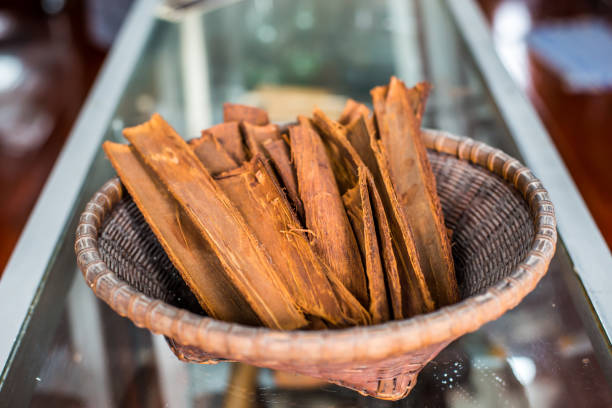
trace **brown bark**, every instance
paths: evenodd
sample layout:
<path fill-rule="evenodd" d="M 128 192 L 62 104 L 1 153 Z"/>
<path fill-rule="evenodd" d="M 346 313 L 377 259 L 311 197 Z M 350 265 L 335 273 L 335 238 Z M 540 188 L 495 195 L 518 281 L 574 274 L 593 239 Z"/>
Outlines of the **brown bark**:
<path fill-rule="evenodd" d="M 397 260 L 395 255 L 391 231 L 384 206 L 379 193 L 378 189 L 375 184 L 374 178 L 369 176 L 367 179 L 369 196 L 375 220 L 378 242 L 384 267 L 384 275 L 393 319 L 398 320 L 405 318 L 404 305 L 407 301 L 403 300 L 402 295 L 402 280 Z"/>
<path fill-rule="evenodd" d="M 368 313 L 341 283 L 328 280 L 329 271 L 316 255 L 276 181 L 260 156 L 255 156 L 251 161 L 232 171 L 219 175 L 216 180 L 222 190 L 239 211 L 261 245 L 268 250 L 271 262 L 296 303 L 307 315 L 316 316 L 337 327 L 369 324 Z"/>
<path fill-rule="evenodd" d="M 388 296 L 385 281 L 385 272 L 382 267 L 381 257 L 373 211 L 370 203 L 369 190 L 372 189 L 374 195 L 378 195 L 370 172 L 346 137 L 346 128 L 327 117 L 320 109 L 315 109 L 312 121 L 313 125 L 320 130 L 340 190 L 343 194 L 344 203 L 358 241 L 364 262 L 369 292 L 369 311 L 377 322 L 388 320 L 390 316 L 388 298 L 390 297 L 401 303 L 401 294 L 399 290 L 397 270 L 396 266 L 389 266 L 390 287 L 399 293 Z M 385 219 L 384 211 L 380 205 L 377 209 L 382 212 L 377 218 Z"/>
<path fill-rule="evenodd" d="M 419 301 L 421 297 L 419 293 L 413 294 L 409 293 L 411 287 L 408 272 L 402 269 L 400 275 L 400 269 L 402 264 L 398 263 L 394 250 L 393 242 L 404 242 L 401 233 L 393 240 L 390 225 L 387 217 L 393 217 L 393 211 L 385 208 L 381 196 L 386 197 L 384 183 L 378 169 L 378 164 L 370 143 L 370 134 L 365 122 L 366 117 L 361 114 L 351 121 L 350 127 L 339 132 L 333 132 L 339 141 L 346 140 L 343 144 L 351 157 L 369 170 L 366 172 L 369 193 L 378 234 L 378 241 L 384 266 L 384 272 L 388 295 L 394 320 L 399 320 L 414 314 L 420 313 L 423 307 L 419 305 L 413 306 L 411 302 Z M 321 126 L 330 121 L 325 115 L 315 114 L 315 118 L 319 115 Z M 426 302 L 429 294 L 425 292 L 421 301 Z M 357 109 L 361 112 L 369 111 L 366 106 L 362 105 L 364 109 Z M 383 186 L 381 191 L 377 185 L 376 180 Z M 330 125 L 326 126 L 331 129 Z"/>
<path fill-rule="evenodd" d="M 147 167 L 152 170 L 190 218 L 200 233 L 208 242 L 223 266 L 226 273 L 263 323 L 269 327 L 288 330 L 305 326 L 307 321 L 292 299 L 274 267 L 266 250 L 261 246 L 241 215 L 221 190 L 194 153 L 180 137 L 159 115 L 155 114 L 149 122 L 124 130 L 124 135 L 133 145 Z"/>
<path fill-rule="evenodd" d="M 287 145 L 280 135 L 279 129 L 277 125 L 256 126 L 246 122 L 241 125 L 247 145 L 253 155 L 259 154 L 269 159 L 281 182 L 293 207 L 297 213 L 300 219 L 303 219 L 303 206 L 297 190 L 297 182 L 295 172 L 291 163 L 291 159 L 289 149 Z"/>
<path fill-rule="evenodd" d="M 380 139 L 379 144 L 387 159 L 389 175 L 397 193 L 398 200 L 405 218 L 413 230 L 416 248 L 419 254 L 420 264 L 437 307 L 448 305 L 459 301 L 459 295 L 448 238 L 436 189 L 435 180 L 420 133 L 420 120 L 423 113 L 428 87 L 423 84 L 409 91 L 398 78 L 393 77 L 388 87 L 377 87 L 372 90 L 373 103 Z"/>
<path fill-rule="evenodd" d="M 348 190 L 343 196 L 343 200 L 356 237 L 360 247 L 363 265 L 365 265 L 370 303 L 368 308 L 374 324 L 385 322 L 391 318 L 383 268 L 380 256 L 381 252 L 379 246 L 373 212 L 370 201 L 365 167 L 359 167 L 359 184 Z"/>
<path fill-rule="evenodd" d="M 201 161 L 205 163 L 209 172 L 214 176 L 220 173 L 228 171 L 238 167 L 238 165 L 234 159 L 230 156 L 215 136 L 209 133 L 205 133 L 202 137 L 196 139 L 192 139 L 189 143 L 190 146 Z"/>
<path fill-rule="evenodd" d="M 434 304 L 421 269 L 411 229 L 405 218 L 398 201 L 389 173 L 387 161 L 384 151 L 367 126 L 363 117 L 354 121 L 347 130 L 347 138 L 365 164 L 371 171 L 385 211 L 392 240 L 394 255 L 400 280 L 401 296 L 392 292 L 391 300 L 396 299 L 394 305 L 394 318 L 398 319 L 397 300 L 401 297 L 402 307 L 401 317 L 405 318 L 434 310 Z M 392 257 L 387 254 L 386 259 L 390 262 Z"/>
<path fill-rule="evenodd" d="M 269 122 L 268 114 L 265 110 L 250 106 L 238 104 L 224 103 L 223 110 L 224 122 L 245 122 L 257 125 L 267 125 Z"/>
<path fill-rule="evenodd" d="M 249 305 L 228 278 L 222 265 L 206 240 L 202 238 L 196 227 L 176 201 L 139 159 L 131 147 L 106 141 L 103 146 L 104 150 L 123 183 L 172 262 L 197 298 L 200 304 L 209 316 L 226 321 L 243 323 L 251 325 L 259 325 L 260 321 Z"/>
<path fill-rule="evenodd" d="M 368 107 L 361 103 L 359 103 L 352 99 L 348 99 L 345 105 L 345 107 L 338 120 L 339 123 L 345 126 L 348 126 L 360 118 L 364 118 L 370 130 L 370 131 L 374 132 L 375 128 L 372 119 L 372 115 L 371 111 Z"/>
<path fill-rule="evenodd" d="M 360 259 L 358 246 L 345 210 L 325 147 L 316 131 L 304 125 L 290 127 L 290 134 L 293 159 L 296 167 L 299 194 L 304 206 L 305 220 L 307 228 L 312 231 L 313 237 L 312 241 L 316 252 L 330 267 L 332 274 L 364 305 L 368 305 L 368 297 L 363 266 Z"/>
<path fill-rule="evenodd" d="M 218 141 L 234 161 L 239 164 L 243 163 L 247 159 L 238 122 L 229 122 L 227 123 L 222 123 L 202 131 L 202 136 L 211 135 Z"/>

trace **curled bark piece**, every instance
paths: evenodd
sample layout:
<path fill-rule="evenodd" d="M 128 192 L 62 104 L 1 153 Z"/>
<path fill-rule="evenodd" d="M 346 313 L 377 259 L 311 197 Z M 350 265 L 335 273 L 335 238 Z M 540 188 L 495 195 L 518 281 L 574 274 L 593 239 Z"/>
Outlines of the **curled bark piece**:
<path fill-rule="evenodd" d="M 420 133 L 420 119 L 424 110 L 425 100 L 429 87 L 423 84 L 410 91 L 398 78 L 393 77 L 388 87 L 380 87 L 372 89 L 372 95 L 377 125 L 380 137 L 380 147 L 386 154 L 390 177 L 395 188 L 400 206 L 405 217 L 414 232 L 415 245 L 419 254 L 421 268 L 425 276 L 427 284 L 438 307 L 455 303 L 460 299 L 453 264 L 452 256 L 433 174 Z"/>
<path fill-rule="evenodd" d="M 363 118 L 368 126 L 370 131 L 374 132 L 375 131 L 371 110 L 367 106 L 352 99 L 348 99 L 346 103 L 343 111 L 338 119 L 338 123 L 339 123 L 345 126 L 349 126 L 358 119 Z"/>
<path fill-rule="evenodd" d="M 106 141 L 103 148 L 120 178 L 170 259 L 198 300 L 205 312 L 210 316 L 224 321 L 244 323 L 251 325 L 259 325 L 260 321 L 249 305 L 228 278 L 222 265 L 206 240 L 202 238 L 197 229 L 176 201 L 139 159 L 131 147 Z"/>
<path fill-rule="evenodd" d="M 227 123 L 222 123 L 202 131 L 202 136 L 211 135 L 219 142 L 234 161 L 239 164 L 243 163 L 247 159 L 238 122 L 229 122 Z"/>
<path fill-rule="evenodd" d="M 356 237 L 360 247 L 363 263 L 365 267 L 370 301 L 368 308 L 374 324 L 381 323 L 389 320 L 391 318 L 384 275 L 373 212 L 370 201 L 365 167 L 361 166 L 358 170 L 359 176 L 358 185 L 348 190 L 343 196 L 343 200 Z"/>
<path fill-rule="evenodd" d="M 400 320 L 405 317 L 404 308 L 404 304 L 408 302 L 402 299 L 402 287 L 400 273 L 394 251 L 393 241 L 385 209 L 373 177 L 368 176 L 367 180 L 369 196 L 375 220 L 378 242 L 384 267 L 384 275 L 387 288 L 388 298 L 390 302 L 393 319 Z"/>
<path fill-rule="evenodd" d="M 190 218 L 200 233 L 207 241 L 219 259 L 231 281 L 251 306 L 253 310 L 266 326 L 278 329 L 290 330 L 305 326 L 307 322 L 302 313 L 290 298 L 267 253 L 261 246 L 238 211 L 223 193 L 194 153 L 182 139 L 159 115 L 154 114 L 149 122 L 124 130 L 124 135 L 133 145 L 147 167 L 152 170 Z"/>
<path fill-rule="evenodd" d="M 228 103 L 224 103 L 223 110 L 224 122 L 245 122 L 261 126 L 269 124 L 269 118 L 267 112 L 262 109 L 245 105 Z"/>
<path fill-rule="evenodd" d="M 281 138 L 279 128 L 276 124 L 270 124 L 263 126 L 258 126 L 247 122 L 241 123 L 241 127 L 247 147 L 248 147 L 252 157 L 256 155 L 260 155 L 265 157 L 264 151 L 261 149 L 265 141 L 272 140 L 277 140 Z"/>
<path fill-rule="evenodd" d="M 232 170 L 239 166 L 236 162 L 227 152 L 214 135 L 207 133 L 201 137 L 190 141 L 189 144 L 198 158 L 204 163 L 210 173 L 214 176 L 220 173 Z"/>
<path fill-rule="evenodd" d="M 376 175 L 371 178 L 375 180 L 379 179 L 383 196 L 389 203 L 386 209 L 393 236 L 394 248 L 396 252 L 395 260 L 401 263 L 398 265 L 401 295 L 393 294 L 390 299 L 402 298 L 402 318 L 433 310 L 433 302 L 426 286 L 425 280 L 419 268 L 418 258 L 409 226 L 402 217 L 399 206 L 395 200 L 394 189 L 390 182 L 385 182 L 385 169 L 379 165 L 379 158 L 383 158 L 377 150 L 369 153 L 374 155 Z M 361 162 L 360 156 L 350 143 L 345 135 L 347 131 L 343 126 L 330 119 L 321 111 L 317 109 L 314 113 L 313 123 L 329 137 L 325 140 L 334 141 L 335 146 L 330 151 L 337 151 L 336 156 L 343 158 L 331 162 L 336 164 L 335 172 L 340 182 L 344 176 L 345 182 L 352 183 L 351 178 L 346 178 L 350 171 L 342 170 L 342 167 L 350 166 L 350 159 L 356 162 Z M 391 276 L 391 283 L 395 282 L 396 276 Z M 390 269 L 387 273 L 393 274 L 395 269 Z M 368 135 L 367 126 L 364 130 Z M 389 288 L 397 289 L 396 285 Z"/>
<path fill-rule="evenodd" d="M 287 194 L 300 220 L 304 220 L 304 213 L 303 204 L 299 196 L 296 177 L 295 170 L 291 162 L 291 154 L 287 144 L 283 139 L 277 140 L 268 140 L 264 142 L 263 147 L 266 155 L 270 160 L 281 180 L 287 192 Z"/>
<path fill-rule="evenodd" d="M 395 261 L 399 272 L 401 295 L 391 292 L 391 298 L 394 310 L 394 318 L 398 319 L 400 314 L 398 308 L 398 298 L 401 298 L 402 307 L 401 318 L 405 318 L 434 310 L 434 303 L 424 278 L 410 227 L 406 220 L 402 211 L 389 175 L 387 160 L 384 151 L 362 117 L 354 121 L 347 130 L 347 138 L 359 156 L 371 171 L 384 208 L 392 241 Z M 386 259 L 390 262 L 392 258 L 388 253 Z M 389 275 L 389 268 L 385 272 Z"/>
<path fill-rule="evenodd" d="M 290 127 L 291 149 L 296 169 L 300 197 L 304 206 L 305 220 L 307 228 L 313 231 L 314 235 L 313 243 L 315 250 L 330 267 L 332 274 L 364 305 L 368 305 L 368 297 L 363 267 L 359 254 L 358 246 L 345 211 L 332 169 L 323 144 L 316 131 L 304 125 Z"/>
<path fill-rule="evenodd" d="M 256 126 L 244 121 L 242 128 L 247 145 L 253 155 L 259 154 L 269 159 L 281 182 L 286 191 L 290 201 L 299 218 L 303 220 L 303 206 L 297 190 L 297 182 L 295 172 L 291 163 L 291 159 L 289 149 L 285 141 L 281 138 L 279 129 L 277 125 Z"/>
<path fill-rule="evenodd" d="M 378 242 L 376 223 L 384 223 L 380 226 L 388 231 L 384 210 L 380 204 L 377 208 L 376 218 L 382 220 L 375 222 L 374 215 L 370 202 L 370 189 L 375 200 L 380 201 L 371 173 L 348 140 L 346 136 L 346 128 L 328 117 L 319 109 L 315 109 L 312 122 L 324 137 L 323 141 L 334 170 L 339 187 L 356 236 L 359 242 L 367 277 L 370 303 L 369 310 L 375 321 L 382 322 L 390 318 L 388 297 L 393 300 L 392 309 L 401 311 L 401 294 L 398 271 L 394 258 L 383 258 L 387 263 L 394 262 L 384 271 L 382 267 L 381 254 Z M 387 290 L 385 283 L 385 279 L 389 281 Z M 400 319 L 403 313 L 395 313 Z"/>
<path fill-rule="evenodd" d="M 315 254 L 276 181 L 260 156 L 255 156 L 251 161 L 232 171 L 220 175 L 215 179 L 223 191 L 239 211 L 262 246 L 268 249 L 268 253 L 283 283 L 287 287 L 292 298 L 307 315 L 316 316 L 337 327 L 343 327 L 359 324 L 363 325 L 369 323 L 368 313 L 348 291 L 329 281 L 329 272 Z"/>

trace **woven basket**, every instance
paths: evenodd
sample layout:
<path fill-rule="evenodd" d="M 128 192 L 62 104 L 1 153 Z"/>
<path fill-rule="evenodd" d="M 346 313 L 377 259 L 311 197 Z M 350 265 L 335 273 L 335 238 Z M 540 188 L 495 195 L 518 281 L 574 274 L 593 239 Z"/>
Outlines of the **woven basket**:
<path fill-rule="evenodd" d="M 515 159 L 482 143 L 436 131 L 423 131 L 447 225 L 452 231 L 452 248 L 463 301 L 414 318 L 372 326 L 337 330 L 285 332 L 224 322 L 206 317 L 183 282 L 118 179 L 111 179 L 95 194 L 82 213 L 76 235 L 75 248 L 79 267 L 93 292 L 118 313 L 132 320 L 136 325 L 164 335 L 177 356 L 184 361 L 203 363 L 230 360 L 317 377 L 378 398 L 396 400 L 405 397 L 415 385 L 418 372 L 450 342 L 496 318 L 517 305 L 535 286 L 545 273 L 555 250 L 556 238 L 554 209 L 546 191 L 532 173 Z"/>

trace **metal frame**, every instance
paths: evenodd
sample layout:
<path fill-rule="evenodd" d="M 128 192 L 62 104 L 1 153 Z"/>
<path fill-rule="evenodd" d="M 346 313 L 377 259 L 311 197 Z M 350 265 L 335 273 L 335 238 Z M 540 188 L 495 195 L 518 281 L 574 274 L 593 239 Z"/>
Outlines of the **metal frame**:
<path fill-rule="evenodd" d="M 595 324 L 591 329 L 600 333 L 599 338 L 591 336 L 595 343 L 602 343 L 598 345 L 610 353 L 610 337 L 612 333 L 612 279 L 608 276 L 612 270 L 612 256 L 604 240 L 553 143 L 533 107 L 511 77 L 496 54 L 490 30 L 483 14 L 474 0 L 445 0 L 447 6 L 458 26 L 463 39 L 477 66 L 497 108 L 516 144 L 525 163 L 545 185 L 555 205 L 559 232 L 575 272 L 585 291 L 584 298 L 590 301 L 591 314 Z"/>
<path fill-rule="evenodd" d="M 52 328 L 59 318 L 63 307 L 63 297 L 67 294 L 74 271 L 74 255 L 71 248 L 60 248 L 59 244 L 74 233 L 75 212 L 80 203 L 83 192 L 89 187 L 84 185 L 113 115 L 132 72 L 150 36 L 158 0 L 140 0 L 133 5 L 120 33 L 88 98 L 32 213 L 0 281 L 0 320 L 2 327 L 0 334 L 0 365 L 2 372 L 0 379 L 0 400 L 11 406 L 26 406 L 35 384 L 34 379 L 41 366 L 35 357 L 49 346 L 54 331 L 44 328 Z M 25 338 L 24 333 L 34 327 L 36 336 L 29 335 Z"/>

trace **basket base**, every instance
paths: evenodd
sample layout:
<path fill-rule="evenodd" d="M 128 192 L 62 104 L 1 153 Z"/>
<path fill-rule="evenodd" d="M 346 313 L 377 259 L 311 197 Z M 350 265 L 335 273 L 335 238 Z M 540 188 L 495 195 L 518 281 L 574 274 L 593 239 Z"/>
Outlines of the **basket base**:
<path fill-rule="evenodd" d="M 319 379 L 355 390 L 365 396 L 370 396 L 380 399 L 396 401 L 406 397 L 415 386 L 419 372 L 444 348 L 450 343 L 450 341 L 430 346 L 411 353 L 382 360 L 371 363 L 365 362 L 357 362 L 338 365 L 319 366 L 289 365 L 278 364 L 273 361 L 240 361 L 255 366 L 299 374 Z M 228 362 L 233 360 L 218 358 L 195 347 L 182 345 L 170 338 L 166 338 L 171 349 L 181 361 L 200 364 L 215 364 L 222 361 Z"/>

